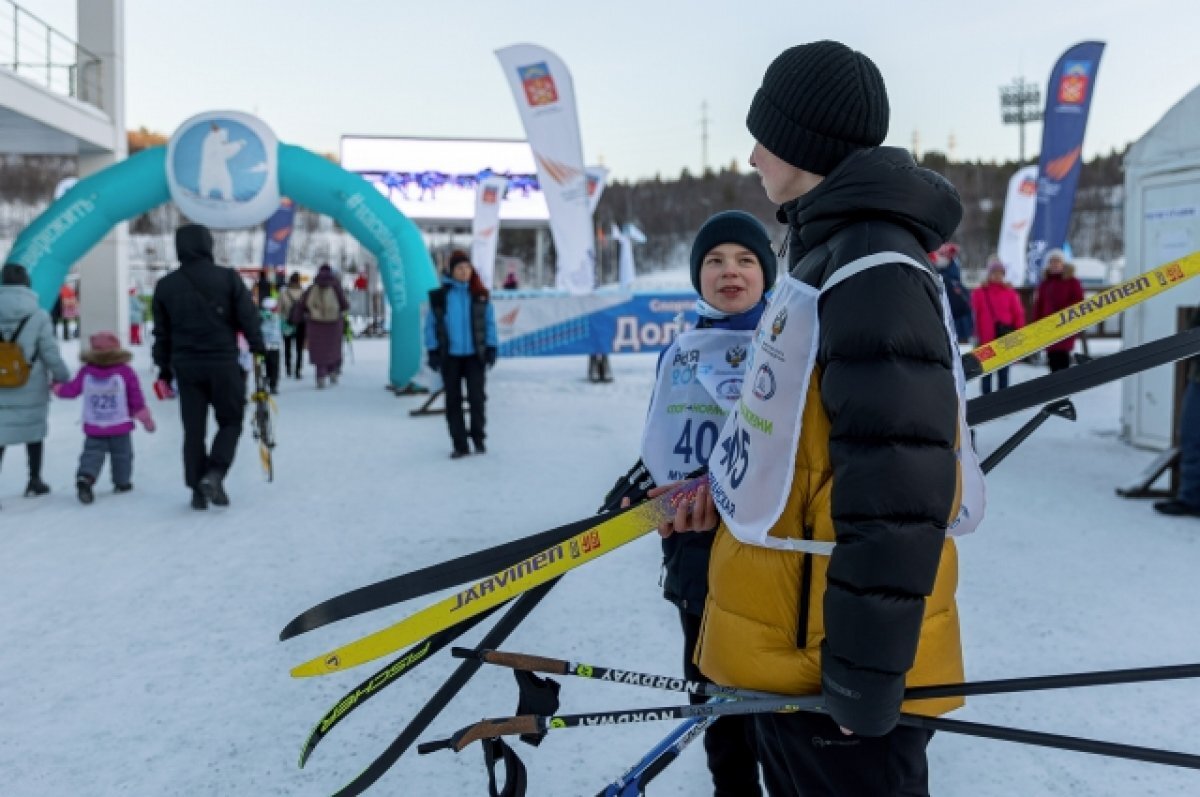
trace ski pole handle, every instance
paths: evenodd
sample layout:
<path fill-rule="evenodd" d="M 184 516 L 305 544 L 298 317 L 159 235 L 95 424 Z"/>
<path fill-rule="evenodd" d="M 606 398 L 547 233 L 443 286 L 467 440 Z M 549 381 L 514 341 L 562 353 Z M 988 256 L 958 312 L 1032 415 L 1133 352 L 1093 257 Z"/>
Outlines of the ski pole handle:
<path fill-rule="evenodd" d="M 539 733 L 544 730 L 535 715 L 523 715 L 513 717 L 494 719 L 486 719 L 465 728 L 446 739 L 422 743 L 418 747 L 418 753 L 424 755 L 438 750 L 447 749 L 459 752 L 474 742 L 507 735 L 519 735 Z"/>
<path fill-rule="evenodd" d="M 486 663 L 510 668 L 516 670 L 539 672 L 558 675 L 564 675 L 569 674 L 562 660 L 533 655 L 482 649 L 477 650 L 468 648 L 454 647 L 451 651 L 451 655 L 456 658 L 471 659 L 478 659 Z"/>

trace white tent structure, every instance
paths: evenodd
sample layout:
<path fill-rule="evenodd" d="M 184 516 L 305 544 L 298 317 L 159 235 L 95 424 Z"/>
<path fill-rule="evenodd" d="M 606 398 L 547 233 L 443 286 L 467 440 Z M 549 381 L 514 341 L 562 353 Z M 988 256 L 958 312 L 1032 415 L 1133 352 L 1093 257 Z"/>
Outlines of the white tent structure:
<path fill-rule="evenodd" d="M 1125 159 L 1125 275 L 1126 279 L 1200 249 L 1200 118 L 1200 86 L 1195 87 L 1131 148 Z M 1121 422 L 1127 439 L 1136 446 L 1164 449 L 1172 445 L 1175 401 L 1178 384 L 1176 368 L 1162 366 L 1124 381 Z M 1200 280 L 1192 280 L 1130 311 L 1123 327 L 1124 346 L 1128 347 L 1161 338 L 1177 331 L 1186 320 L 1186 312 L 1200 303 Z"/>

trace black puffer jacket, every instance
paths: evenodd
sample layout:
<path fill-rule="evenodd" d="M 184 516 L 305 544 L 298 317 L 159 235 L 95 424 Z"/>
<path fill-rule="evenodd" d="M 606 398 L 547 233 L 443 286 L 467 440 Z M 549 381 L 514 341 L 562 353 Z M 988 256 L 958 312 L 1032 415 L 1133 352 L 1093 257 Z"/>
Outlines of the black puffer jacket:
<path fill-rule="evenodd" d="M 831 423 L 829 449 L 833 472 L 831 512 L 838 543 L 832 555 L 823 605 L 826 634 L 821 657 L 823 689 L 832 717 L 861 734 L 876 735 L 889 731 L 897 719 L 905 674 L 914 662 L 926 596 L 932 591 L 957 488 L 956 442 L 958 410 L 949 344 L 935 282 L 921 270 L 905 265 L 883 265 L 846 280 L 823 297 L 820 307 L 819 363 L 821 400 Z M 880 147 L 849 155 L 816 189 L 780 209 L 789 227 L 789 264 L 794 277 L 819 288 L 843 265 L 874 252 L 898 251 L 920 262 L 953 233 L 963 215 L 955 188 L 937 174 L 917 167 L 906 151 Z"/>
<path fill-rule="evenodd" d="M 243 333 L 253 353 L 265 353 L 258 316 L 249 293 L 237 272 L 232 269 L 216 266 L 212 259 L 212 234 L 201 225 L 186 225 L 176 231 L 176 248 L 181 267 L 158 280 L 153 297 L 154 342 L 152 359 L 160 369 L 169 370 L 174 363 L 226 361 L 236 361 L 238 355 L 237 332 Z"/>

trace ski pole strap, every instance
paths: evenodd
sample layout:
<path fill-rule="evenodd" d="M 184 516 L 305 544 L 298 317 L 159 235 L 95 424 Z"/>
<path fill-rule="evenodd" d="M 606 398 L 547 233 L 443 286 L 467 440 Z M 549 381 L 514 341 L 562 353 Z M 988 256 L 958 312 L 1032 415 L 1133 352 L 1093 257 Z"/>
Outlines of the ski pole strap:
<path fill-rule="evenodd" d="M 488 792 L 490 797 L 525 797 L 527 789 L 527 771 L 523 763 L 512 748 L 500 738 L 482 740 L 482 745 L 485 765 L 488 771 L 489 785 Z M 496 763 L 502 761 L 505 769 L 504 784 L 502 789 L 497 788 Z"/>
<path fill-rule="evenodd" d="M 557 713 L 560 706 L 559 695 L 561 684 L 548 678 L 544 678 L 526 670 L 512 670 L 520 692 L 516 714 L 521 715 L 530 715 L 551 716 Z M 524 743 L 537 747 L 545 737 L 545 730 L 523 734 L 519 737 Z"/>

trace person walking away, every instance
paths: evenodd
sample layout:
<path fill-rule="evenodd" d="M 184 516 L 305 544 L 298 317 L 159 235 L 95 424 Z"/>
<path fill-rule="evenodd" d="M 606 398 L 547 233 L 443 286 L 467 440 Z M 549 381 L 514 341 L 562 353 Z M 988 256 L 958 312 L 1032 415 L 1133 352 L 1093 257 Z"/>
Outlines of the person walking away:
<path fill-rule="evenodd" d="M 429 367 L 443 376 L 447 423 L 453 447 L 451 457 L 456 459 L 469 455 L 468 434 L 462 411 L 463 385 L 465 381 L 470 413 L 469 437 L 477 454 L 486 453 L 485 374 L 496 362 L 498 341 L 493 308 L 488 291 L 483 285 L 466 252 L 454 249 L 449 259 L 449 276 L 443 278 L 443 286 L 430 292 L 424 336 Z"/>
<path fill-rule="evenodd" d="M 278 299 L 269 296 L 261 302 L 260 318 L 261 332 L 265 349 L 264 362 L 270 394 L 278 394 L 278 387 L 280 376 L 280 353 L 283 343 L 283 338 L 280 315 L 278 309 Z"/>
<path fill-rule="evenodd" d="M 306 339 L 306 325 L 301 314 L 297 323 L 293 321 L 293 308 L 305 296 L 299 273 L 293 272 L 289 277 L 287 283 L 279 296 L 281 324 L 284 344 L 283 348 L 286 375 L 298 379 L 302 378 L 302 362 Z M 293 366 L 293 351 L 295 356 Z"/>
<path fill-rule="evenodd" d="M 55 396 L 66 399 L 83 397 L 82 419 L 85 442 L 76 476 L 77 497 L 84 505 L 94 502 L 94 486 L 102 470 L 106 457 L 110 460 L 114 492 L 120 494 L 132 490 L 133 447 L 131 434 L 134 428 L 134 420 L 141 422 L 147 432 L 154 433 L 155 425 L 135 372 L 129 365 L 132 359 L 131 353 L 121 348 L 119 338 L 112 332 L 103 331 L 89 336 L 89 347 L 79 355 L 84 365 L 71 381 L 54 386 Z"/>
<path fill-rule="evenodd" d="M 238 361 L 238 334 L 243 334 L 253 354 L 265 354 L 258 317 L 247 288 L 235 270 L 215 265 L 212 254 L 213 240 L 207 227 L 191 223 L 176 230 L 175 241 L 180 267 L 161 278 L 154 289 L 152 312 L 154 323 L 153 361 L 159 370 L 159 380 L 168 384 L 175 379 L 184 431 L 183 453 L 185 485 L 192 491 L 191 507 L 203 511 L 211 503 L 221 507 L 230 504 L 223 482 L 233 462 L 244 419 L 247 386 Z M 210 448 L 207 443 L 207 419 L 211 407 L 218 427 Z"/>
<path fill-rule="evenodd" d="M 709 589 L 696 657 L 704 675 L 719 684 L 792 695 L 820 695 L 825 711 L 754 716 L 765 786 L 771 797 L 927 795 L 929 731 L 897 724 L 901 711 L 938 716 L 963 704 L 959 697 L 901 704 L 906 686 L 963 681 L 956 601 L 956 549 L 946 530 L 970 531 L 982 517 L 982 477 L 966 431 L 964 383 L 948 301 L 926 258 L 952 235 L 963 214 L 958 194 L 944 178 L 915 164 L 907 150 L 880 146 L 888 132 L 889 106 L 883 78 L 872 60 L 838 42 L 822 41 L 788 48 L 770 64 L 748 112 L 747 126 L 755 141 L 750 161 L 788 228 L 789 275 L 777 284 L 757 332 L 746 389 L 722 430 L 710 465 L 709 486 L 659 529 L 661 535 L 716 529 L 709 570 Z"/>
<path fill-rule="evenodd" d="M 348 300 L 331 267 L 324 263 L 319 269 L 313 284 L 305 292 L 301 301 L 293 308 L 291 318 L 292 324 L 305 323 L 309 358 L 316 372 L 316 387 L 322 390 L 328 381 L 336 385 L 342 368 L 343 352 L 343 317 L 349 307 Z"/>
<path fill-rule="evenodd" d="M 959 258 L 960 250 L 959 245 L 946 242 L 931 257 L 945 286 L 958 342 L 963 345 L 968 344 L 974 327 L 973 308 L 970 290 L 963 283 L 961 266 Z"/>
<path fill-rule="evenodd" d="M 1064 309 L 1082 301 L 1084 297 L 1082 286 L 1077 278 L 1064 274 L 1066 262 L 1065 255 L 1061 249 L 1052 249 L 1046 254 L 1045 267 L 1041 281 L 1036 289 L 1034 303 L 1034 321 L 1053 315 Z M 1077 335 L 1072 335 L 1047 347 L 1047 361 L 1051 372 L 1062 370 L 1069 367 Z"/>
<path fill-rule="evenodd" d="M 50 493 L 50 488 L 42 479 L 44 440 L 48 433 L 48 419 L 51 384 L 70 380 L 70 372 L 63 360 L 56 341 L 54 326 L 48 314 L 39 307 L 37 294 L 32 290 L 28 272 L 22 264 L 10 263 L 0 268 L 0 463 L 7 446 L 25 444 L 28 467 L 28 479 L 24 493 L 25 497 L 36 497 Z"/>
<path fill-rule="evenodd" d="M 1023 327 L 1025 323 L 1025 313 L 1019 294 L 1006 280 L 1006 266 L 995 256 L 989 259 L 984 283 L 974 290 L 971 298 L 975 322 L 975 333 L 979 345 L 983 345 Z M 1009 367 L 1005 366 L 996 373 L 999 390 L 1009 386 Z M 987 374 L 981 378 L 981 390 L 983 394 L 991 393 L 993 375 Z"/>
<path fill-rule="evenodd" d="M 142 345 L 142 329 L 145 319 L 145 307 L 136 287 L 130 287 L 129 296 L 129 309 L 130 345 Z"/>
<path fill-rule="evenodd" d="M 778 264 L 768 234 L 757 218 L 740 211 L 726 211 L 710 217 L 698 232 L 690 253 L 690 279 L 699 296 L 697 326 L 672 342 L 659 359 L 658 374 L 643 433 L 642 461 L 658 485 L 675 481 L 708 464 L 724 418 L 735 408 L 746 377 L 745 371 L 755 329 L 766 306 L 764 295 L 774 284 Z M 663 596 L 677 607 L 684 638 L 683 661 L 685 678 L 692 681 L 708 681 L 694 661 L 708 589 L 708 575 L 713 533 L 673 534 L 663 539 Z M 761 792 L 753 718 L 746 715 L 720 718 L 705 731 L 704 744 L 715 797 L 759 797 Z M 691 695 L 693 705 L 706 701 L 703 696 Z"/>

